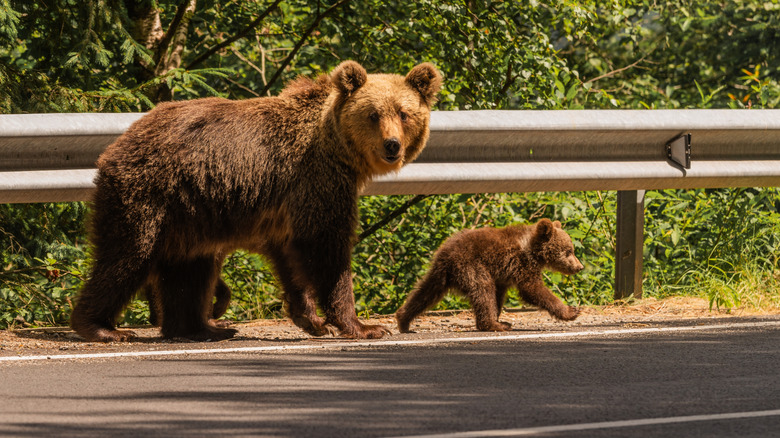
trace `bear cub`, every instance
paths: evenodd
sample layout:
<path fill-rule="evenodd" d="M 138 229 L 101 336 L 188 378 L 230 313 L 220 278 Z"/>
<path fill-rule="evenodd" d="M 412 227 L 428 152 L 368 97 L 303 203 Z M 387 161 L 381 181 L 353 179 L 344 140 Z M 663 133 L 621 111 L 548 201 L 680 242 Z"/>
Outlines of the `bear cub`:
<path fill-rule="evenodd" d="M 477 329 L 481 331 L 504 331 L 511 328 L 511 324 L 498 320 L 509 287 L 516 287 L 524 302 L 544 308 L 555 318 L 567 321 L 575 319 L 580 312 L 577 308 L 566 305 L 543 284 L 542 270 L 547 269 L 569 275 L 579 273 L 584 267 L 574 253 L 574 248 L 570 237 L 561 227 L 560 222 L 543 219 L 533 225 L 510 226 L 503 228 L 487 228 L 461 231 L 444 242 L 434 255 L 431 268 L 420 281 L 396 314 L 399 332 L 409 332 L 410 323 L 419 315 L 439 302 L 451 290 L 465 295 L 470 302 L 475 316 Z"/>

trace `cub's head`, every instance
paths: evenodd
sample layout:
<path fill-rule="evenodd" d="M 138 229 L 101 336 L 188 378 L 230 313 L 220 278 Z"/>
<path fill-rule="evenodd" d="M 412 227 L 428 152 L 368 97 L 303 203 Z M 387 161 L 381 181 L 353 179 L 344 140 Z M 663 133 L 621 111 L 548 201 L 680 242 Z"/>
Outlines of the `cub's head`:
<path fill-rule="evenodd" d="M 568 275 L 576 274 L 581 271 L 584 267 L 575 255 L 571 238 L 561 227 L 561 223 L 558 221 L 553 222 L 548 219 L 541 219 L 535 226 L 532 239 L 532 250 L 537 258 L 540 259 L 546 268 Z"/>
<path fill-rule="evenodd" d="M 415 159 L 426 144 L 429 134 L 430 110 L 442 85 L 441 75 L 431 63 L 424 63 L 416 66 L 405 76 L 390 74 L 367 74 L 365 69 L 356 62 L 347 61 L 340 64 L 330 75 L 337 94 L 335 109 L 340 131 L 348 142 L 364 160 L 371 175 L 378 175 L 398 170 L 405 164 Z"/>

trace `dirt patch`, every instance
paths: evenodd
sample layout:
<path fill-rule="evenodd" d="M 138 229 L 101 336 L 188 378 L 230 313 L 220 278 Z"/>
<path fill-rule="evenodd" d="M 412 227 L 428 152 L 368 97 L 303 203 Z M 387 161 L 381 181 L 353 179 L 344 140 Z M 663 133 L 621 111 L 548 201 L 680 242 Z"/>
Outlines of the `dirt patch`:
<path fill-rule="evenodd" d="M 0 356 L 17 356 L 95 353 L 148 350 L 214 348 L 227 345 L 235 347 L 263 344 L 273 345 L 309 342 L 330 342 L 343 339 L 334 337 L 312 338 L 296 327 L 288 319 L 245 321 L 234 325 L 240 332 L 234 339 L 217 342 L 192 342 L 185 340 L 165 340 L 160 337 L 158 329 L 150 326 L 131 327 L 138 337 L 133 342 L 108 344 L 84 342 L 82 338 L 67 328 L 34 328 L 0 331 Z M 685 297 L 676 297 L 660 300 L 649 298 L 627 305 L 612 305 L 596 307 L 583 307 L 581 315 L 574 322 L 557 322 L 545 312 L 532 309 L 506 309 L 502 314 L 501 320 L 511 323 L 513 331 L 531 332 L 568 331 L 578 330 L 584 327 L 601 328 L 651 327 L 675 324 L 690 325 L 709 323 L 718 320 L 780 318 L 780 309 L 758 310 L 754 309 L 710 310 L 708 302 L 704 299 Z M 429 312 L 412 322 L 413 334 L 398 334 L 392 315 L 372 317 L 370 322 L 384 324 L 393 330 L 392 339 L 411 339 L 440 334 L 477 333 L 471 311 L 449 311 L 445 312 Z"/>

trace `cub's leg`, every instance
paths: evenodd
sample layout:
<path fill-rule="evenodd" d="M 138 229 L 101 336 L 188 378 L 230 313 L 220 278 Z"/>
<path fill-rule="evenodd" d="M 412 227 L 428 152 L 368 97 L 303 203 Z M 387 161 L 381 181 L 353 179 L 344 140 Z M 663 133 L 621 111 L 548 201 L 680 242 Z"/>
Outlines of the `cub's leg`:
<path fill-rule="evenodd" d="M 552 293 L 544 284 L 541 279 L 529 284 L 518 283 L 518 290 L 524 301 L 544 309 L 557 319 L 567 321 L 573 320 L 578 316 L 580 311 L 576 307 L 568 306 L 559 298 Z"/>
<path fill-rule="evenodd" d="M 409 328 L 412 321 L 421 314 L 434 306 L 442 300 L 447 292 L 446 277 L 446 273 L 434 265 L 418 283 L 415 288 L 407 297 L 405 302 L 397 311 L 395 315 L 399 331 L 403 333 L 411 332 Z"/>
<path fill-rule="evenodd" d="M 505 284 L 495 283 L 496 291 L 497 317 L 501 317 L 500 316 L 503 310 L 503 306 L 506 298 L 508 288 Z M 498 323 L 502 325 L 505 330 L 510 330 L 512 325 L 509 323 L 498 320 Z"/>
<path fill-rule="evenodd" d="M 163 310 L 162 335 L 166 338 L 183 338 L 200 341 L 209 340 L 219 340 L 231 338 L 238 332 L 234 329 L 216 327 L 211 319 L 214 305 L 213 301 L 221 267 L 213 256 L 208 256 L 178 261 L 165 260 L 157 264 L 157 270 L 159 276 L 159 291 Z"/>
<path fill-rule="evenodd" d="M 498 292 L 496 289 L 496 285 L 491 276 L 485 272 L 480 272 L 461 284 L 460 290 L 464 293 L 471 303 L 473 311 L 475 316 L 477 329 L 481 331 L 503 331 L 507 330 L 506 325 L 499 322 L 498 318 L 500 306 L 497 301 Z"/>

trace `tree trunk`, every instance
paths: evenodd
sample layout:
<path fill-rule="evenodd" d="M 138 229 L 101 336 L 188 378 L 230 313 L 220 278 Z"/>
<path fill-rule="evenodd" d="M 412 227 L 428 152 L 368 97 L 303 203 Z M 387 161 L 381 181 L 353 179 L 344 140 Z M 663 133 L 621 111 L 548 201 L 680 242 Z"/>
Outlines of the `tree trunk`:
<path fill-rule="evenodd" d="M 159 10 L 155 1 L 145 1 L 141 2 L 126 0 L 125 4 L 131 21 L 131 34 L 136 41 L 142 44 L 152 52 L 153 65 L 140 58 L 136 61 L 143 67 L 144 75 L 143 80 L 147 81 L 162 76 L 181 66 L 182 53 L 185 47 L 189 23 L 196 9 L 196 0 L 186 0 L 180 4 L 174 17 L 168 27 L 167 31 L 163 32 Z M 146 90 L 146 94 L 155 103 L 173 99 L 173 91 L 164 82 Z"/>

